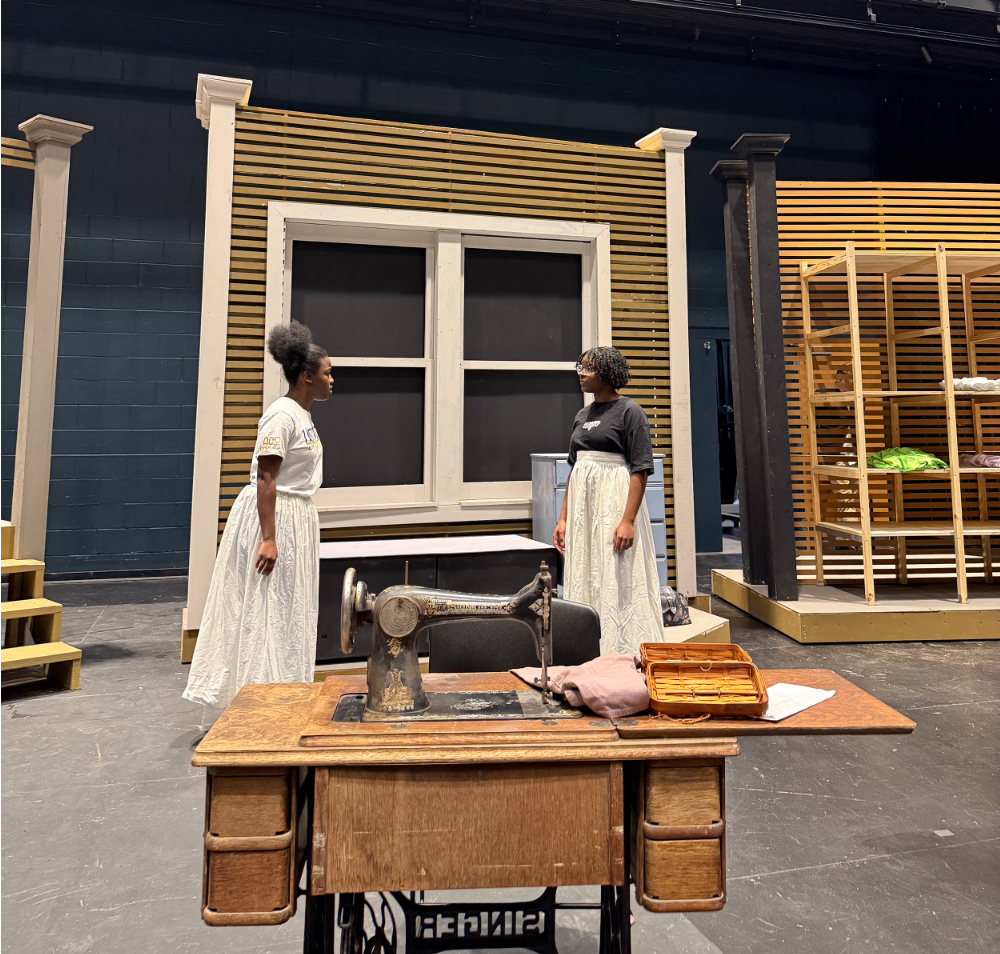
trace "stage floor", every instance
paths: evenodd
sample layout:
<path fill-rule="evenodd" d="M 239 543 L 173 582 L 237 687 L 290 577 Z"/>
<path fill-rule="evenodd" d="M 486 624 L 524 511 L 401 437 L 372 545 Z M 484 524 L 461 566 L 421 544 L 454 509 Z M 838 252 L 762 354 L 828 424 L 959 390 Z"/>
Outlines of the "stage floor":
<path fill-rule="evenodd" d="M 801 643 L 868 642 L 974 639 L 1000 639 L 1000 585 L 969 584 L 969 603 L 960 604 L 951 585 L 912 586 L 882 585 L 878 586 L 875 606 L 866 606 L 862 586 L 799 585 L 799 600 L 781 601 L 769 599 L 766 586 L 746 585 L 741 569 L 712 569 L 712 591 L 714 595 Z"/>
<path fill-rule="evenodd" d="M 1000 727 L 996 688 L 1000 642 L 899 644 L 800 645 L 716 599 L 714 611 L 731 622 L 732 636 L 764 668 L 831 668 L 919 723 L 913 736 L 745 738 L 726 773 L 730 811 L 727 849 L 728 903 L 721 913 L 654 915 L 635 905 L 634 954 L 868 954 L 985 954 L 995 948 L 1000 925 L 996 872 L 1000 867 L 994 752 Z M 185 580 L 54 584 L 45 593 L 65 606 L 64 639 L 84 649 L 81 691 L 67 692 L 44 687 L 4 688 L 0 719 L 3 737 L 4 861 L 4 949 L 24 954 L 88 951 L 92 954 L 267 954 L 301 954 L 304 908 L 285 926 L 253 928 L 208 927 L 199 920 L 203 847 L 204 771 L 190 767 L 191 742 L 207 729 L 213 712 L 181 699 L 189 667 L 176 664 L 177 632 L 186 592 Z M 560 954 L 595 953 L 596 911 L 561 911 L 557 931 Z M 561 890 L 561 901 L 593 900 L 595 889 Z M 452 900 L 441 891 L 427 900 Z M 482 892 L 494 901 L 502 892 Z"/>

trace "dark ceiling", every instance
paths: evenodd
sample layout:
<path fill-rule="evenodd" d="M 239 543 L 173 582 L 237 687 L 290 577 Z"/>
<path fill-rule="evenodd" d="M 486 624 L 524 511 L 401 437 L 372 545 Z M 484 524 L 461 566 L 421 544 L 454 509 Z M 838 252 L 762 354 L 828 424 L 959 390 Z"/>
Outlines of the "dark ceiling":
<path fill-rule="evenodd" d="M 296 6 L 308 11 L 442 29 L 648 53 L 682 53 L 692 57 L 752 60 L 763 63 L 789 63 L 862 71 L 885 69 L 928 75 L 946 73 L 955 78 L 994 77 L 1000 74 L 1000 0 L 553 0 L 315 0 L 233 0 L 233 2 L 276 8 Z"/>

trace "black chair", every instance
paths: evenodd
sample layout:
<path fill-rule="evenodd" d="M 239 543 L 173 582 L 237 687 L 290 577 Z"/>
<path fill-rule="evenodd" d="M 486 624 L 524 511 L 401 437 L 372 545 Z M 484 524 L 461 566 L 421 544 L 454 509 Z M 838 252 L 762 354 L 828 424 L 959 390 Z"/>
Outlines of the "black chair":
<path fill-rule="evenodd" d="M 430 644 L 429 673 L 502 672 L 510 669 L 539 666 L 532 635 L 525 626 L 509 619 L 486 617 L 430 627 L 427 631 Z M 553 665 L 579 665 L 600 655 L 600 616 L 591 606 L 553 597 L 552 603 Z"/>

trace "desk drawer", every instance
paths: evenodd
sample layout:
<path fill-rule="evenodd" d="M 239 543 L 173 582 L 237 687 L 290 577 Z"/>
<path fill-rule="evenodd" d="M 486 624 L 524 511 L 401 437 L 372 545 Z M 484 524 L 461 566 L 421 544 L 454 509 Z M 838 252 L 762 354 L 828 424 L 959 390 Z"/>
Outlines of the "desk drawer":
<path fill-rule="evenodd" d="M 358 892 L 608 884 L 619 885 L 625 882 L 622 818 L 622 762 L 559 761 L 518 764 L 401 765 L 397 767 L 341 767 L 316 769 L 311 895 Z"/>
<path fill-rule="evenodd" d="M 229 926 L 281 924 L 295 914 L 297 805 L 296 772 L 284 769 L 211 769 L 207 779 L 202 919 L 210 925 Z"/>
<path fill-rule="evenodd" d="M 219 837 L 238 836 L 275 836 L 289 831 L 291 826 L 291 791 L 286 773 L 268 776 L 249 776 L 215 775 L 212 782 L 209 823 L 209 833 Z"/>
<path fill-rule="evenodd" d="M 261 915 L 263 919 L 242 923 L 281 923 L 268 917 L 283 913 L 288 908 L 291 854 L 288 850 L 279 849 L 275 851 L 212 851 L 208 857 L 208 905 L 211 916 L 226 915 L 247 916 L 248 912 Z M 207 916 L 206 921 L 213 923 Z"/>
<path fill-rule="evenodd" d="M 705 828 L 721 825 L 722 815 L 720 765 L 700 765 L 677 767 L 649 763 L 645 775 L 645 826 L 647 837 L 661 837 L 658 831 L 662 830 L 667 837 L 678 837 L 674 829 Z M 715 834 L 715 832 L 692 832 L 693 836 Z"/>
<path fill-rule="evenodd" d="M 684 839 L 665 841 L 646 840 L 644 848 L 644 865 L 641 903 L 651 911 L 691 911 L 720 909 L 724 903 L 724 871 L 721 839 Z"/>
<path fill-rule="evenodd" d="M 719 910 L 725 905 L 725 828 L 724 759 L 684 760 L 644 763 L 635 792 L 635 814 L 633 868 L 637 900 L 647 909 L 656 913 Z"/>

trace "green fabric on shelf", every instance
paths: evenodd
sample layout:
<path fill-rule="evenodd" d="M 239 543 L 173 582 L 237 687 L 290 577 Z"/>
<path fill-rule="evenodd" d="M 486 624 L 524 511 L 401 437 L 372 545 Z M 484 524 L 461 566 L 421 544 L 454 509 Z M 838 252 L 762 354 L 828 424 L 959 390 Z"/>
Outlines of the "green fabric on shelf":
<path fill-rule="evenodd" d="M 930 453 L 917 449 L 906 447 L 892 447 L 868 455 L 867 460 L 868 467 L 878 469 L 891 469 L 909 472 L 920 470 L 947 469 L 947 464 L 943 461 Z"/>

